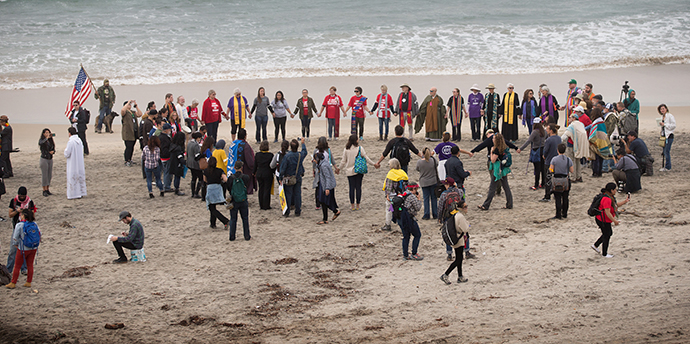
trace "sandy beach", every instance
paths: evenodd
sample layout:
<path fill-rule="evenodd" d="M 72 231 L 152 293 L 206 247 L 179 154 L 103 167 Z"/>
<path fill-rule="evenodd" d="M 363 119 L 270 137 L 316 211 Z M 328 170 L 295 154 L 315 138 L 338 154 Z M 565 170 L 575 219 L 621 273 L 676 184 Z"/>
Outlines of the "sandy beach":
<path fill-rule="evenodd" d="M 502 94 L 506 82 L 513 82 L 520 96 L 525 88 L 547 83 L 561 101 L 571 76 L 582 83 L 592 82 L 607 101 L 617 100 L 623 81 L 630 80 L 642 103 L 641 134 L 656 160 L 655 171 L 661 167 L 661 148 L 657 147 L 656 104 L 666 102 L 679 123 L 673 148 L 673 171 L 642 178 L 642 189 L 625 208 L 611 241 L 612 260 L 599 257 L 589 247 L 601 234 L 593 219 L 585 213 L 593 197 L 612 177 L 594 178 L 584 169 L 584 183 L 573 184 L 569 219 L 553 222 L 554 203 L 539 203 L 544 191 L 528 190 L 533 180 L 527 154 L 514 154 L 510 184 L 514 197 L 514 210 L 502 210 L 504 196 L 496 196 L 489 212 L 476 211 L 487 193 L 489 177 L 484 154 L 460 157 L 472 175 L 466 182 L 474 259 L 464 261 L 463 271 L 469 282 L 447 286 L 438 279 L 448 266 L 437 222 L 419 220 L 422 236 L 419 253 L 426 258 L 421 262 L 401 260 L 401 230 L 380 231 L 384 216 L 382 185 L 388 168 L 373 169 L 364 178 L 362 211 L 349 211 L 347 177 L 337 175 L 336 197 L 344 214 L 327 226 L 316 226 L 322 211 L 315 211 L 310 164 L 306 164 L 302 217 L 281 218 L 278 210 L 259 211 L 256 196 L 249 196 L 252 240 L 230 242 L 226 231 L 210 228 L 205 203 L 189 198 L 189 179 L 182 180 L 182 188 L 188 195 L 149 199 L 139 165 L 124 167 L 119 123 L 112 134 L 93 134 L 95 99 L 88 102 L 93 118 L 86 137 L 92 153 L 86 158 L 88 197 L 66 201 L 64 149 L 68 133 L 62 116 L 69 88 L 0 91 L 0 98 L 15 130 L 14 146 L 21 151 L 12 155 L 15 177 L 5 180 L 8 193 L 0 200 L 6 204 L 23 184 L 38 207 L 37 222 L 43 233 L 32 288 L 0 289 L 0 343 L 219 343 L 460 343 L 684 343 L 690 341 L 689 215 L 683 211 L 690 188 L 686 179 L 690 165 L 684 158 L 689 148 L 690 105 L 682 87 L 690 65 L 667 65 L 534 75 L 307 78 L 145 86 L 114 86 L 119 103 L 134 97 L 142 106 L 151 98 L 161 104 L 166 92 L 204 99 L 209 88 L 215 88 L 223 102 L 237 86 L 250 98 L 261 84 L 271 93 L 283 88 L 292 106 L 301 88 L 308 88 L 318 103 L 332 84 L 339 86 L 339 94 L 348 100 L 355 85 L 362 85 L 365 94 L 375 98 L 379 85 L 386 82 L 394 95 L 400 82 L 408 82 L 421 98 L 435 85 L 445 100 L 457 84 L 466 97 L 472 84 L 495 83 Z M 128 230 L 116 217 L 124 209 L 144 224 L 148 262 L 114 265 L 115 249 L 104 243 L 106 236 Z M 47 126 L 57 133 L 51 197 L 41 197 L 38 140 L 41 129 Z M 367 118 L 363 146 L 371 157 L 379 157 L 386 143 L 377 141 L 377 119 Z M 10 224 L 0 223 L 0 262 L 7 256 Z M 325 121 L 314 121 L 308 151 L 315 149 L 316 137 L 325 134 Z M 468 121 L 464 121 L 461 149 L 472 150 Z M 344 138 L 329 143 L 338 163 L 345 144 Z M 299 120 L 288 120 L 288 137 L 298 137 Z M 419 148 L 436 146 L 418 134 L 414 143 Z M 226 121 L 219 128 L 220 138 L 230 138 L 230 125 Z M 116 331 L 103 328 L 106 323 L 123 323 L 125 327 Z M 519 145 L 527 138 L 527 128 L 520 127 Z M 253 139 L 254 121 L 248 121 L 249 136 Z M 341 133 L 348 133 L 349 123 L 341 123 Z M 419 178 L 417 171 L 409 173 L 411 181 Z M 279 207 L 276 195 L 271 205 Z"/>

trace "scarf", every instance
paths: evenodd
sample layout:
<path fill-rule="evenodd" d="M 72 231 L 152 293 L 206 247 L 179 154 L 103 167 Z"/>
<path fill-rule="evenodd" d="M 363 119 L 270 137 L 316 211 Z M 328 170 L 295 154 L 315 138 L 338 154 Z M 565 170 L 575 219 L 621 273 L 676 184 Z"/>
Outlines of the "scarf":
<path fill-rule="evenodd" d="M 395 182 L 402 180 L 408 180 L 408 177 L 404 170 L 400 169 L 391 169 L 387 174 L 386 179 L 389 179 Z M 383 186 L 383 191 L 386 191 L 385 187 L 386 185 L 385 180 Z"/>
<path fill-rule="evenodd" d="M 238 100 L 237 96 L 233 97 L 233 102 L 234 122 L 239 125 L 240 125 L 240 128 L 245 128 L 245 122 L 247 122 L 243 120 L 244 114 L 245 109 L 247 105 L 245 100 L 244 97 L 240 96 Z"/>
<path fill-rule="evenodd" d="M 377 117 L 380 118 L 389 118 L 388 108 L 388 104 L 387 102 L 388 98 L 388 94 L 386 93 L 381 93 L 379 96 L 378 102 L 378 106 Z"/>
<path fill-rule="evenodd" d="M 554 113 L 555 109 L 553 99 L 553 95 L 550 94 L 546 97 L 542 96 L 541 101 L 541 112 L 542 116 L 545 112 L 548 112 L 548 115 L 542 117 L 542 120 L 545 121 L 547 116 L 554 116 Z"/>
<path fill-rule="evenodd" d="M 569 89 L 566 103 L 567 107 L 566 112 L 566 125 L 567 127 L 570 123 L 570 116 L 573 110 L 573 108 L 577 106 L 575 97 L 579 92 L 580 94 L 580 88 L 576 87 L 571 90 Z"/>
<path fill-rule="evenodd" d="M 533 123 L 530 123 L 533 119 L 537 117 L 536 114 L 536 102 L 533 97 L 530 100 L 523 103 L 523 107 L 525 116 L 523 116 L 522 123 L 523 126 L 527 125 L 531 125 Z"/>
<path fill-rule="evenodd" d="M 499 98 L 497 93 L 489 93 L 485 95 L 486 102 L 485 104 L 488 104 L 490 98 L 492 101 L 492 108 L 490 113 L 485 112 L 485 116 L 487 116 L 485 120 L 485 131 L 493 128 L 497 128 L 498 124 L 498 118 L 497 114 L 498 104 Z"/>
<path fill-rule="evenodd" d="M 363 102 L 367 100 L 367 98 L 363 96 L 361 96 L 359 100 L 354 104 L 352 108 L 351 125 L 351 134 L 356 136 L 357 132 L 356 112 L 360 110 L 362 107 Z"/>
<path fill-rule="evenodd" d="M 591 145 L 595 153 L 604 159 L 609 159 L 613 153 L 612 150 L 609 138 L 607 134 L 606 127 L 603 118 L 599 116 L 593 123 L 588 138 Z"/>
<path fill-rule="evenodd" d="M 28 209 L 29 204 L 31 201 L 31 200 L 28 195 L 26 197 L 24 202 L 20 201 L 19 199 L 19 195 L 16 195 L 14 201 L 15 199 L 15 204 L 19 204 L 20 205 L 20 209 Z"/>
<path fill-rule="evenodd" d="M 515 93 L 513 92 L 507 94 L 507 100 L 504 100 L 504 123 L 508 123 L 510 125 L 514 124 L 514 111 L 515 105 L 514 107 Z"/>
<path fill-rule="evenodd" d="M 457 127 L 459 123 L 459 117 L 460 119 L 462 115 L 461 112 L 461 100 L 462 100 L 461 96 L 457 96 L 459 97 L 452 97 L 451 104 L 451 110 L 450 112 L 452 125 L 453 127 Z"/>

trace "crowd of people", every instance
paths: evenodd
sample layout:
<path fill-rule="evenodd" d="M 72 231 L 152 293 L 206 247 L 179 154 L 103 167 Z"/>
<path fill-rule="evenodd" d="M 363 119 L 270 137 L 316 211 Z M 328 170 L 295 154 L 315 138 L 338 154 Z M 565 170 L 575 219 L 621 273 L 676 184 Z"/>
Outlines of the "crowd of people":
<path fill-rule="evenodd" d="M 453 262 L 440 279 L 450 285 L 449 274 L 457 268 L 459 283 L 468 281 L 462 272 L 462 258 L 475 258 L 470 252 L 469 225 L 464 215 L 467 211 L 465 180 L 473 174 L 465 170 L 460 154 L 471 157 L 485 149 L 490 178 L 486 200 L 477 209 L 488 212 L 495 195 L 505 193 L 505 209 L 513 209 L 512 191 L 509 184 L 512 162 L 511 149 L 518 153 L 530 146 L 529 161 L 534 166 L 534 183 L 529 189 L 544 189 L 543 203 L 555 198 L 555 220 L 568 218 L 569 192 L 572 185 L 583 181 L 584 168 L 590 166 L 595 179 L 610 171 L 616 183 L 608 183 L 601 193 L 596 218 L 603 235 L 592 247 L 606 257 L 613 257 L 608 251 L 611 223 L 617 224 L 617 207 L 629 201 L 617 202 L 614 197 L 617 191 L 632 193 L 641 189 L 640 176 L 653 176 L 654 161 L 645 142 L 639 138 L 639 103 L 631 89 L 623 102 L 605 103 L 601 95 L 594 94 L 591 83 L 580 89 L 575 80 L 569 80 L 566 100 L 561 106 L 547 85 L 540 85 L 536 94 L 532 89 L 524 90 L 522 102 L 510 83 L 502 97 L 490 83 L 484 95 L 475 83 L 466 101 L 457 87 L 445 103 L 434 86 L 420 104 L 408 84 L 403 84 L 397 97 L 390 96 L 386 85 L 382 85 L 371 109 L 361 87 L 355 87 L 353 96 L 345 104 L 332 86 L 318 109 L 306 88 L 292 110 L 280 89 L 270 101 L 262 86 L 251 103 L 237 88 L 224 109 L 214 90 L 209 90 L 207 99 L 201 103 L 195 99 L 187 107 L 184 97 L 167 94 L 160 110 L 152 100 L 143 112 L 135 100 L 126 100 L 118 115 L 111 113 L 116 94 L 106 80 L 95 94 L 100 103 L 96 132 L 111 132 L 112 117 L 121 116 L 125 166 L 134 166 L 134 151 L 137 141 L 141 149 L 141 170 L 150 198 L 155 198 L 152 186 L 154 179 L 160 198 L 169 193 L 182 197 L 181 178 L 190 173 L 190 197 L 206 202 L 211 229 L 220 221 L 229 233 L 229 240 L 235 241 L 238 221 L 242 219 L 244 240 L 252 239 L 248 218 L 250 197 L 256 191 L 260 210 L 272 210 L 271 195 L 280 192 L 282 217 L 302 215 L 302 187 L 306 173 L 305 164 L 311 161 L 315 207 L 324 214 L 318 225 L 326 225 L 336 220 L 342 212 L 336 198 L 336 175 L 342 172 L 348 177 L 350 211 L 360 211 L 364 178 L 370 166 L 378 169 L 387 157 L 389 169 L 383 182 L 381 203 L 384 209 L 382 230 L 390 231 L 395 222 L 403 234 L 402 247 L 404 259 L 423 260 L 418 251 L 421 234 L 418 220 L 434 219 L 441 225 L 448 260 Z M 66 147 L 68 199 L 86 196 L 83 157 L 89 154 L 86 133 L 91 114 L 76 101 L 69 115 L 69 141 Z M 130 226 L 130 234 L 110 238 L 118 253 L 117 263 L 128 262 L 122 248 L 139 249 L 143 247 L 143 226 L 124 211 L 119 219 Z M 39 139 L 43 196 L 51 196 L 52 160 L 56 147 L 50 130 L 45 128 Z M 670 152 L 674 137 L 675 119 L 665 104 L 658 105 L 664 161 L 663 171 L 672 170 Z M 368 114 L 378 119 L 378 141 L 389 141 L 375 162 L 364 148 L 364 124 Z M 9 206 L 13 222 L 33 222 L 34 207 L 30 215 L 23 210 L 33 207 L 24 187 Z M 2 157 L 4 177 L 12 177 L 11 165 L 6 145 L 11 149 L 11 130 L 6 116 L 1 116 Z M 340 138 L 340 117 L 351 116 L 350 134 L 341 157 L 334 156 L 328 142 Z M 307 150 L 313 116 L 321 117 L 324 113 L 328 123 L 327 135 L 320 136 L 312 155 Z M 469 118 L 474 148 L 467 152 L 452 142 L 461 141 L 462 117 Z M 302 138 L 286 141 L 287 116 L 299 116 Z M 10 252 L 9 267 L 31 260 L 14 235 L 12 244 L 24 254 L 22 260 L 15 251 Z M 246 122 L 253 117 L 256 123 L 255 138 L 260 150 L 255 153 L 247 138 Z M 274 143 L 280 142 L 280 149 L 272 154 L 266 127 L 270 113 L 274 123 Z M 230 122 L 232 142 L 218 138 L 218 125 L 224 119 Z M 414 143 L 414 134 L 423 130 L 426 141 L 439 143 L 419 150 Z M 516 144 L 519 124 L 528 127 L 529 137 L 519 148 Z M 417 183 L 410 180 L 411 155 L 418 155 L 414 170 L 419 174 Z M 388 139 L 391 116 L 398 116 L 393 138 Z M 223 208 L 230 210 L 230 220 L 223 213 Z M 565 120 L 558 121 L 562 110 Z M 33 267 L 29 263 L 29 281 Z"/>

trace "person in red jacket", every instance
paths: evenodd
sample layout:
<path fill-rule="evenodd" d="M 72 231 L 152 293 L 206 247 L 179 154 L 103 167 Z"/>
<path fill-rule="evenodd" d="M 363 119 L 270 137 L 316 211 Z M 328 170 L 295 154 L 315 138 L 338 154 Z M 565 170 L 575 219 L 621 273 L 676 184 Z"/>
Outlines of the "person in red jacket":
<path fill-rule="evenodd" d="M 328 121 L 328 140 L 332 140 L 330 139 L 334 136 L 336 141 L 339 136 L 339 123 L 340 114 L 341 112 L 344 118 L 347 115 L 344 109 L 344 105 L 341 97 L 336 94 L 337 90 L 335 86 L 331 86 L 329 90 L 329 95 L 326 96 L 323 102 L 321 110 L 317 116 L 320 117 L 324 110 L 326 110 L 326 117 Z"/>
<path fill-rule="evenodd" d="M 201 121 L 205 124 L 207 131 L 207 135 L 212 137 L 217 138 L 217 133 L 219 124 L 222 120 L 221 116 L 225 116 L 225 114 L 222 110 L 222 106 L 220 102 L 216 97 L 216 92 L 213 90 L 209 90 L 208 97 L 204 102 L 202 109 Z"/>

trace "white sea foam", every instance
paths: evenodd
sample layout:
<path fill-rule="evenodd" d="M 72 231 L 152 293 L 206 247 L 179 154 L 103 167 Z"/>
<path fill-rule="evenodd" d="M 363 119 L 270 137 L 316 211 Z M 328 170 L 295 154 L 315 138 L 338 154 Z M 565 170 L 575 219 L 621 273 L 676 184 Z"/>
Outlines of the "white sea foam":
<path fill-rule="evenodd" d="M 218 25 L 207 35 L 203 23 L 188 23 L 183 29 L 157 24 L 159 19 L 143 12 L 133 15 L 134 20 L 145 22 L 143 30 L 123 30 L 110 34 L 108 41 L 99 36 L 91 37 L 93 31 L 113 27 L 96 21 L 84 23 L 38 21 L 24 26 L 0 25 L 0 83 L 0 89 L 8 89 L 68 86 L 74 82 L 79 63 L 83 63 L 94 79 L 108 77 L 113 84 L 153 84 L 207 81 L 324 76 L 455 75 L 543 73 L 617 67 L 690 62 L 690 18 L 686 11 L 658 17 L 655 13 L 576 23 L 540 25 L 528 24 L 456 24 L 403 26 L 393 25 L 363 27 L 355 32 L 344 30 L 326 30 L 301 34 L 260 34 L 263 30 L 255 24 L 235 19 Z M 74 36 L 83 38 L 74 43 Z"/>

